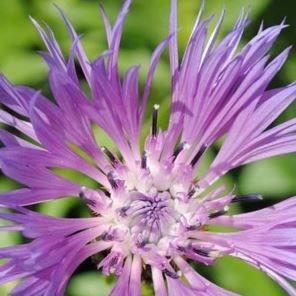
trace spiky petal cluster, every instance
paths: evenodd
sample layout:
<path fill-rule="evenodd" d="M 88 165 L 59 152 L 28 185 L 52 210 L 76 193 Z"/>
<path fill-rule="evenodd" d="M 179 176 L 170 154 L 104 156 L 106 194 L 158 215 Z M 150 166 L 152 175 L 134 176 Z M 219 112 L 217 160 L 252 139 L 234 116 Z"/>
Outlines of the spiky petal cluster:
<path fill-rule="evenodd" d="M 114 274 L 119 277 L 110 295 L 141 295 L 141 275 L 151 279 L 156 296 L 203 295 L 235 295 L 214 285 L 198 274 L 190 265 L 192 261 L 209 265 L 214 264 L 216 258 L 226 255 L 237 257 L 267 273 L 293 296 L 296 292 L 288 280 L 296 280 L 296 199 L 291 198 L 273 207 L 256 212 L 231 216 L 227 212 L 233 202 L 261 199 L 259 194 L 239 196 L 225 191 L 224 187 L 209 187 L 219 178 L 233 168 L 263 158 L 296 151 L 296 120 L 292 119 L 272 128 L 267 128 L 296 97 L 296 83 L 277 89 L 267 90 L 269 83 L 287 58 L 289 48 L 270 62 L 267 53 L 285 25 L 283 24 L 265 29 L 261 27 L 257 35 L 238 52 L 237 48 L 247 23 L 247 15 L 243 11 L 232 30 L 216 45 L 216 39 L 224 16 L 223 12 L 212 34 L 207 39 L 207 29 L 210 19 L 202 20 L 202 7 L 180 64 L 177 42 L 177 1 L 171 0 L 170 36 L 158 46 L 152 56 L 143 93 L 138 91 L 139 67 L 131 67 L 121 80 L 118 70 L 118 53 L 123 24 L 131 2 L 127 0 L 113 26 L 102 8 L 109 50 L 93 62 L 89 62 L 78 36 L 65 15 L 61 12 L 73 41 L 69 59 L 65 59 L 51 31 L 47 32 L 34 20 L 33 21 L 48 49 L 43 56 L 49 67 L 49 81 L 55 103 L 45 98 L 40 92 L 24 86 L 12 86 L 2 75 L 0 79 L 0 101 L 5 107 L 0 114 L 1 122 L 12 129 L 1 129 L 0 136 L 4 146 L 0 151 L 1 169 L 7 176 L 21 183 L 25 187 L 0 194 L 0 204 L 12 211 L 1 212 L 0 217 L 12 223 L 2 226 L 1 231 L 19 231 L 28 239 L 27 243 L 0 249 L 0 257 L 6 259 L 0 268 L 0 283 L 22 278 L 10 295 L 64 295 L 68 280 L 79 264 L 87 258 L 104 251 L 105 257 L 97 261 L 97 267 L 105 274 Z M 151 134 L 147 136 L 144 152 L 140 150 L 139 137 L 154 72 L 160 56 L 167 45 L 169 46 L 172 83 L 172 97 L 170 119 L 166 131 L 158 130 L 158 105 L 153 106 Z M 25 207 L 65 196 L 75 196 L 83 200 L 91 210 L 93 217 L 72 219 L 50 217 L 30 210 Z M 54 168 L 72 169 L 88 176 L 100 184 L 96 190 L 80 185 L 57 174 Z M 206 174 L 196 179 L 203 156 L 216 140 L 225 135 L 226 139 Z M 113 141 L 120 153 L 119 158 L 111 147 L 103 147 L 95 141 L 92 125 L 98 125 Z M 90 99 L 82 90 L 75 70 L 74 57 L 76 57 L 90 89 Z M 213 224 L 231 226 L 237 230 L 232 233 L 210 232 L 208 226 Z"/>

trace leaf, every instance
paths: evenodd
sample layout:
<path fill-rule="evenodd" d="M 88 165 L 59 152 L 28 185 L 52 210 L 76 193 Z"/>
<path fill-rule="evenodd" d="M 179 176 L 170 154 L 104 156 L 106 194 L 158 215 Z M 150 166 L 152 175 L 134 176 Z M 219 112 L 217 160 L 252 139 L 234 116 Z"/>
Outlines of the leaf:
<path fill-rule="evenodd" d="M 212 268 L 212 272 L 215 283 L 224 288 L 235 292 L 245 296 L 260 296 L 264 295 L 273 296 L 283 296 L 287 294 L 272 280 L 268 276 L 249 265 L 245 263 L 238 259 L 234 258 L 227 256 L 229 257 L 224 257 L 218 260 Z"/>
<path fill-rule="evenodd" d="M 1 69 L 10 80 L 15 84 L 41 83 L 47 72 L 46 67 L 40 56 L 36 53 L 12 51 L 11 54 L 6 55 L 5 59 L 1 63 Z"/>
<path fill-rule="evenodd" d="M 240 191 L 244 193 L 253 192 L 257 192 L 266 196 L 267 197 L 274 197 L 287 196 L 295 194 L 296 189 L 296 185 L 295 181 L 296 177 L 296 173 L 295 169 L 296 163 L 296 159 L 295 155 L 287 155 L 279 157 L 267 159 L 254 163 L 248 165 L 244 167 L 239 179 Z"/>
<path fill-rule="evenodd" d="M 112 285 L 108 284 L 105 277 L 96 272 L 85 272 L 83 273 L 75 276 L 71 279 L 69 284 L 68 291 L 65 295 L 74 296 L 82 296 L 80 295 L 95 296 L 99 295 L 102 296 L 108 296 L 112 288 Z"/>
<path fill-rule="evenodd" d="M 71 197 L 67 197 L 69 198 L 65 198 L 54 200 L 40 204 L 38 207 L 38 212 L 40 212 L 44 214 L 53 216 L 58 217 L 66 217 L 67 213 L 72 209 L 79 204 L 79 200 L 77 198 Z"/>

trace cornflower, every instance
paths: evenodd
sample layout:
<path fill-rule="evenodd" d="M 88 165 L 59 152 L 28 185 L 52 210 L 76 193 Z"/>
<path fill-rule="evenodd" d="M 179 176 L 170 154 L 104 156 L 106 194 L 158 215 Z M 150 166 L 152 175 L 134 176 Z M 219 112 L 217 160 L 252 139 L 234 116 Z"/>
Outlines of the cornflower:
<path fill-rule="evenodd" d="M 241 49 L 237 49 L 248 20 L 248 14 L 243 10 L 231 31 L 217 44 L 216 40 L 224 17 L 224 10 L 208 39 L 207 28 L 211 18 L 202 19 L 203 5 L 200 10 L 183 58 L 179 60 L 177 40 L 177 0 L 171 0 L 170 28 L 169 37 L 159 44 L 152 56 L 143 92 L 139 92 L 139 67 L 132 66 L 121 79 L 118 68 L 119 47 L 123 26 L 131 1 L 126 0 L 114 25 L 111 25 L 103 8 L 101 9 L 106 30 L 108 50 L 91 63 L 88 59 L 79 37 L 64 13 L 60 10 L 73 42 L 69 57 L 65 59 L 51 29 L 46 30 L 32 19 L 48 50 L 43 56 L 49 67 L 49 82 L 55 103 L 44 97 L 41 92 L 24 86 L 14 86 L 2 75 L 0 79 L 0 101 L 5 107 L 0 114 L 0 120 L 11 130 L 1 129 L 0 138 L 4 146 L 0 151 L 1 170 L 7 176 L 21 183 L 23 188 L 0 194 L 0 206 L 6 210 L 1 212 L 0 217 L 10 223 L 1 227 L 1 231 L 21 232 L 27 243 L 0 248 L 0 257 L 5 260 L 0 267 L 0 283 L 21 279 L 10 295 L 40 295 L 55 296 L 64 295 L 68 280 L 79 265 L 89 257 L 95 258 L 97 267 L 104 275 L 115 274 L 118 278 L 110 295 L 127 296 L 141 296 L 141 278 L 151 281 L 156 296 L 225 295 L 238 295 L 217 286 L 198 274 L 191 263 L 211 265 L 221 256 L 234 256 L 263 271 L 277 282 L 291 295 L 296 295 L 296 290 L 289 281 L 296 280 L 296 198 L 292 197 L 271 207 L 254 212 L 232 215 L 227 212 L 234 202 L 261 200 L 261 194 L 238 195 L 222 186 L 212 185 L 230 170 L 245 164 L 265 158 L 296 151 L 296 118 L 270 128 L 274 120 L 292 103 L 296 96 L 296 83 L 277 89 L 266 89 L 287 58 L 290 47 L 270 61 L 267 53 L 286 24 L 266 28 L 261 26 L 257 35 Z M 153 76 L 161 54 L 168 45 L 172 88 L 169 122 L 165 130 L 159 129 L 159 105 L 155 104 L 151 110 L 146 110 Z M 85 202 L 93 215 L 83 218 L 58 218 L 39 213 L 27 207 L 66 196 L 75 196 Z M 90 177 L 98 183 L 97 189 L 82 186 L 55 173 L 54 168 L 72 169 Z M 218 153 L 205 174 L 197 178 L 205 154 L 221 137 L 225 139 Z M 117 148 L 104 147 L 94 139 L 93 125 L 98 125 L 112 140 Z M 151 127 L 143 149 L 139 143 L 143 118 L 147 112 L 151 114 Z M 76 57 L 90 90 L 89 98 L 82 89 L 75 68 Z M 222 233 L 210 230 L 213 224 L 234 228 L 232 232 Z"/>

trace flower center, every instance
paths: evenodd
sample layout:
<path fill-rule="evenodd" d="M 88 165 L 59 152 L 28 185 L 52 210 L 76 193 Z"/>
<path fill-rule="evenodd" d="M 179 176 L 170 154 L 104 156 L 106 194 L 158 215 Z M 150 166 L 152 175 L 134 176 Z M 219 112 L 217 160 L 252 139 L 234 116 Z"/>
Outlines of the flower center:
<path fill-rule="evenodd" d="M 176 223 L 176 219 L 179 215 L 174 208 L 174 203 L 171 196 L 168 192 L 162 192 L 151 195 L 146 195 L 141 193 L 135 194 L 137 196 L 135 200 L 132 200 L 128 207 L 123 209 L 126 215 L 129 220 L 129 224 L 132 235 L 140 236 L 144 242 L 156 242 L 165 234 L 169 233 L 169 229 L 172 224 Z"/>
<path fill-rule="evenodd" d="M 131 244 L 139 246 L 151 243 L 156 245 L 161 241 L 169 241 L 178 235 L 178 232 L 187 227 L 200 226 L 202 223 L 196 219 L 196 214 L 193 210 L 197 205 L 192 203 L 195 199 L 192 198 L 194 193 L 191 168 L 184 165 L 180 165 L 176 168 L 173 163 L 161 163 L 148 158 L 144 168 L 142 162 L 134 172 L 123 166 L 118 166 L 113 172 L 108 175 L 109 181 L 112 188 L 110 198 L 110 205 L 106 212 L 106 216 L 114 227 L 118 227 L 125 237 L 130 237 Z"/>
<path fill-rule="evenodd" d="M 224 214 L 227 209 L 227 205 L 232 201 L 232 196 L 227 196 L 218 201 L 214 200 L 222 193 L 218 190 L 208 193 L 204 197 L 196 198 L 201 192 L 196 184 L 193 172 L 193 166 L 200 157 L 201 152 L 194 158 L 193 163 L 188 164 L 177 158 L 184 145 L 174 153 L 173 157 L 161 159 L 158 149 L 162 150 L 164 145 L 159 145 L 159 138 L 152 138 L 146 147 L 142 160 L 130 167 L 118 161 L 113 161 L 107 176 L 110 186 L 104 199 L 109 201 L 99 208 L 95 208 L 100 205 L 99 193 L 91 195 L 86 192 L 82 196 L 94 212 L 101 216 L 105 221 L 106 228 L 103 234 L 97 239 L 114 242 L 110 254 L 100 266 L 107 273 L 114 269 L 116 274 L 121 271 L 123 259 L 130 253 L 139 254 L 147 264 L 160 264 L 159 268 L 167 272 L 166 266 L 163 262 L 163 258 L 171 258 L 177 254 L 185 254 L 189 258 L 197 259 L 206 264 L 213 262 L 213 254 L 218 254 L 213 246 L 203 243 L 203 227 L 208 224 L 210 220 Z M 192 238 L 193 230 L 198 237 Z"/>
<path fill-rule="evenodd" d="M 166 151 L 166 138 L 164 133 L 158 131 L 157 124 L 159 105 L 154 105 L 152 113 L 151 135 L 146 139 L 145 148 L 141 159 L 133 163 L 122 164 L 105 146 L 102 150 L 110 161 L 110 170 L 107 176 L 110 185 L 108 198 L 110 202 L 103 211 L 97 211 L 99 215 L 105 217 L 110 226 L 105 238 L 124 242 L 124 248 L 142 247 L 146 244 L 161 245 L 165 253 L 170 243 L 182 233 L 186 233 L 199 228 L 206 223 L 209 217 L 209 211 L 195 198 L 198 190 L 194 180 L 194 167 L 199 161 L 206 150 L 207 146 L 202 147 L 191 161 L 186 160 L 186 150 L 190 149 L 190 145 L 184 142 L 180 143 L 173 151 Z M 96 212 L 95 206 L 91 205 L 92 209 Z"/>

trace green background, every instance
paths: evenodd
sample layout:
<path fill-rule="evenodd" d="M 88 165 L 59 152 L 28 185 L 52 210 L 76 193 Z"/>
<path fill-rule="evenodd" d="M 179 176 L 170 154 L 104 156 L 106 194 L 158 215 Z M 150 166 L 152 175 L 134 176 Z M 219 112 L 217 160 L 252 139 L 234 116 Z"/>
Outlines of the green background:
<path fill-rule="evenodd" d="M 0 70 L 15 84 L 26 84 L 43 91 L 46 95 L 50 96 L 46 77 L 47 69 L 37 52 L 44 49 L 37 33 L 28 18 L 29 14 L 38 20 L 47 22 L 54 30 L 66 56 L 69 50 L 70 43 L 61 20 L 51 1 L 45 0 L 0 0 Z M 152 50 L 168 33 L 169 0 L 135 0 L 126 23 L 120 55 L 120 65 L 122 73 L 132 64 L 141 64 L 141 85 L 143 83 Z M 246 211 L 264 207 L 296 194 L 296 155 L 288 155 L 254 163 L 231 172 L 225 180 L 228 184 L 237 184 L 237 193 L 259 192 L 265 196 L 265 200 L 255 205 L 243 204 L 237 210 Z M 266 25 L 279 24 L 285 16 L 290 27 L 285 29 L 272 52 L 272 56 L 289 45 L 294 45 L 296 34 L 296 0 L 259 0 L 255 1 L 233 0 L 206 0 L 206 15 L 213 14 L 218 15 L 222 7 L 226 7 L 226 16 L 221 35 L 230 29 L 238 15 L 241 8 L 251 6 L 251 22 L 244 36 L 243 42 L 249 40 L 257 31 L 262 19 Z M 275 283 L 262 273 L 234 259 L 225 258 L 218 261 L 214 267 L 198 268 L 200 272 L 218 284 L 243 295 L 256 296 L 272 296 L 287 295 Z M 101 20 L 99 16 L 98 3 L 103 3 L 113 21 L 123 1 L 116 0 L 54 0 L 57 4 L 65 10 L 79 33 L 84 35 L 83 41 L 91 60 L 107 48 Z M 112 285 L 112 279 L 106 279 L 97 272 L 91 262 L 87 261 L 81 266 L 72 279 L 67 292 L 68 296 L 95 295 L 107 295 Z M 161 119 L 163 126 L 167 119 L 166 112 L 169 100 L 169 68 L 167 52 L 161 60 L 154 83 L 150 103 L 161 103 Z M 179 0 L 180 51 L 183 52 L 199 6 L 199 0 Z M 46 203 L 40 206 L 37 210 L 57 216 L 85 216 L 88 210 L 73 198 L 63 200 Z M 289 60 L 273 82 L 274 87 L 290 83 L 295 79 L 296 61 L 295 51 L 293 51 Z M 5 246 L 22 240 L 17 235 L 1 234 L 0 246 Z M 2 176 L 0 186 L 1 192 L 17 187 L 15 183 Z M 279 122 L 296 115 L 295 103 L 280 117 Z M 7 295 L 12 283 L 0 287 L 0 295 Z M 145 295 L 151 295 L 151 289 L 145 285 L 143 289 Z M 71 171 L 66 174 L 71 178 L 78 178 Z M 82 183 L 87 181 L 79 179 Z"/>

